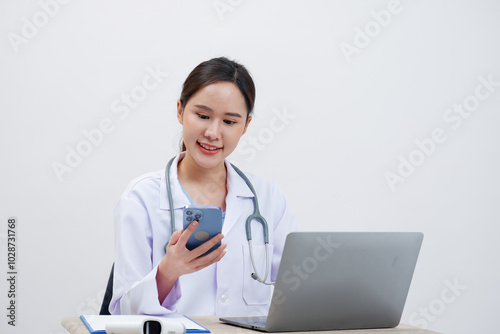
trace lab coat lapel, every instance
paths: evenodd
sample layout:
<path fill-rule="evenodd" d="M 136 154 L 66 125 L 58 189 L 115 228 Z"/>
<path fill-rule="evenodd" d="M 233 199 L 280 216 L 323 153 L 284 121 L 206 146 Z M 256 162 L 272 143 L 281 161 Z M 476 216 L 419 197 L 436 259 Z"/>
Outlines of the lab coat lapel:
<path fill-rule="evenodd" d="M 226 198 L 226 213 L 222 231 L 223 235 L 227 235 L 228 233 L 234 226 L 241 216 L 243 211 L 243 199 L 255 197 L 244 181 L 236 172 L 231 165 L 231 164 L 226 161 L 227 175 L 227 188 L 228 192 Z"/>

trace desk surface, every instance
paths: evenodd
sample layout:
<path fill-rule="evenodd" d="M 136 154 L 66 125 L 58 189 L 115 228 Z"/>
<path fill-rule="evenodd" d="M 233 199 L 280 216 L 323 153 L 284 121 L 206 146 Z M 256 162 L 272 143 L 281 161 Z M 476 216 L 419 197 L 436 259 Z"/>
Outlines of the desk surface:
<path fill-rule="evenodd" d="M 328 333 L 337 334 L 439 334 L 436 332 L 422 329 L 402 324 L 395 328 L 385 329 L 352 330 L 323 331 L 317 332 L 306 332 L 309 333 L 324 334 Z M 225 324 L 219 321 L 219 316 L 209 316 L 207 317 L 189 317 L 193 320 L 209 329 L 214 334 L 257 334 L 262 332 L 237 327 Z M 62 326 L 71 334 L 90 334 L 79 318 L 75 317 L 62 319 Z M 296 332 L 299 333 L 306 333 L 304 332 Z"/>

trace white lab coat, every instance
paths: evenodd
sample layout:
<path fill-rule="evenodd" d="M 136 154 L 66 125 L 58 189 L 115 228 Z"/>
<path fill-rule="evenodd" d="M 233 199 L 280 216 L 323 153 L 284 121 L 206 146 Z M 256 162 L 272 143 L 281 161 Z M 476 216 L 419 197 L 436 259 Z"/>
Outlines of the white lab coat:
<path fill-rule="evenodd" d="M 268 311 L 272 290 L 270 286 L 262 284 L 251 278 L 252 269 L 245 227 L 246 218 L 254 211 L 252 198 L 253 194 L 244 181 L 226 160 L 227 176 L 226 212 L 222 230 L 227 247 L 227 253 L 220 261 L 195 273 L 181 276 L 161 306 L 158 300 L 157 284 L 155 278 L 158 264 L 165 254 L 165 247 L 171 235 L 170 215 L 165 182 L 164 170 L 147 174 L 132 181 L 122 196 L 115 210 L 115 261 L 113 297 L 109 307 L 111 314 L 140 314 L 163 315 L 175 312 L 190 315 L 265 315 Z M 271 266 L 270 279 L 275 280 L 287 233 L 298 229 L 298 223 L 289 208 L 283 194 L 271 180 L 247 174 L 258 196 L 260 211 L 269 224 L 269 246 Z M 179 160 L 177 156 L 169 173 L 177 230 L 182 228 L 182 207 L 191 204 L 182 189 L 177 177 L 177 164 Z M 261 224 L 255 221 L 251 224 L 254 255 L 259 274 L 263 278 L 265 271 L 265 250 Z"/>

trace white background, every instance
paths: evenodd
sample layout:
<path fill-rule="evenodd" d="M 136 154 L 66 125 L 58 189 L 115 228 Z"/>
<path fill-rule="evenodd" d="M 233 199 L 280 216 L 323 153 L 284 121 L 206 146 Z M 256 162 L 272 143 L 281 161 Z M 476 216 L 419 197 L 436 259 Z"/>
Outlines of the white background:
<path fill-rule="evenodd" d="M 97 312 L 113 259 L 113 209 L 126 184 L 138 175 L 163 168 L 169 158 L 177 153 L 181 129 L 175 117 L 175 104 L 185 77 L 199 62 L 222 54 L 245 64 L 255 79 L 258 92 L 253 123 L 232 157 L 244 170 L 273 178 L 284 191 L 304 230 L 355 231 L 422 231 L 426 236 L 401 322 L 445 333 L 491 333 L 500 327 L 498 310 L 500 272 L 498 239 L 500 212 L 500 83 L 500 3 L 496 1 L 355 1 L 243 1 L 239 0 L 193 1 L 109 1 L 1 0 L 0 5 L 0 150 L 0 237 L 1 245 L 0 333 L 64 333 L 59 323 L 64 317 Z M 17 216 L 17 270 L 16 327 L 7 325 L 7 218 Z M 154 90 L 146 91 L 141 86 L 149 71 L 162 72 Z M 140 100 L 130 109 L 120 99 L 133 93 Z M 472 110 L 459 117 L 452 110 L 464 104 Z M 96 131 L 102 121 L 109 123 L 108 132 L 99 137 Z M 67 152 L 79 149 L 86 156 L 70 159 Z M 440 142 L 429 144 L 433 131 L 441 131 Z M 67 168 L 59 179 L 53 166 L 58 164 Z M 94 133 L 94 144 L 90 144 L 83 133 Z M 424 153 L 416 143 L 428 143 Z M 385 176 L 393 172 L 392 187 Z M 488 89 L 480 80 L 492 82 Z"/>

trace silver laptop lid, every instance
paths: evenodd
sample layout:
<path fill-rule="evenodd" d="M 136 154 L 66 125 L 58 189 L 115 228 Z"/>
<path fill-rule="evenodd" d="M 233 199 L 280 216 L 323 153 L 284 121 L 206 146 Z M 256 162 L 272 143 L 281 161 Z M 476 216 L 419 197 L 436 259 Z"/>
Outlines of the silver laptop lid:
<path fill-rule="evenodd" d="M 268 331 L 301 331 L 343 329 L 395 327 L 399 324 L 410 285 L 423 237 L 423 233 L 413 232 L 297 232 L 288 234 L 277 278 L 265 330 Z"/>

